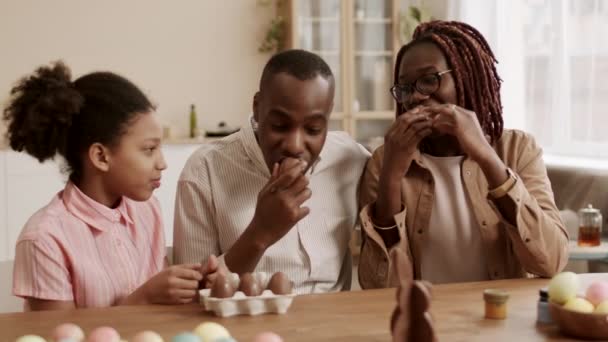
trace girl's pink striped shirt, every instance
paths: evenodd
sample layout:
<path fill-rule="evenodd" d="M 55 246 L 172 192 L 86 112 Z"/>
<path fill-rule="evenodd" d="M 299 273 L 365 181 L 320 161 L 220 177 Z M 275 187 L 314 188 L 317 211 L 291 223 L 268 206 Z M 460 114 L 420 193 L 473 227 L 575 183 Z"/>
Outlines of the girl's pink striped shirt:
<path fill-rule="evenodd" d="M 161 212 L 158 200 L 154 197 L 144 202 L 137 202 L 124 197 L 117 208 L 111 209 L 95 201 L 84 194 L 69 181 L 64 190 L 58 193 L 49 204 L 34 214 L 25 225 L 17 242 L 14 269 L 13 294 L 17 296 L 60 301 L 73 301 L 77 307 L 101 307 L 110 306 L 131 293 L 163 268 L 166 254 Z"/>

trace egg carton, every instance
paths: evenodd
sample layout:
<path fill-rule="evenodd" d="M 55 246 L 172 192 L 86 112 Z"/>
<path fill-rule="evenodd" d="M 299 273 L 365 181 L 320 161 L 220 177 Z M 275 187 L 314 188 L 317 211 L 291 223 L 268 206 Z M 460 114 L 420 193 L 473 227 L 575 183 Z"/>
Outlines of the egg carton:
<path fill-rule="evenodd" d="M 277 295 L 267 289 L 257 296 L 247 296 L 241 291 L 236 291 L 232 297 L 228 298 L 216 298 L 210 296 L 211 289 L 203 289 L 199 291 L 200 302 L 204 307 L 206 311 L 211 311 L 216 315 L 222 317 L 229 317 L 237 315 L 257 315 L 270 313 L 281 314 L 285 314 L 290 306 L 296 294 L 294 293 L 283 295 Z M 269 275 L 264 272 L 257 272 L 252 275 L 259 281 L 263 288 L 267 287 L 269 280 Z M 228 276 L 234 288 L 238 287 L 240 281 L 238 275 L 233 273 Z"/>

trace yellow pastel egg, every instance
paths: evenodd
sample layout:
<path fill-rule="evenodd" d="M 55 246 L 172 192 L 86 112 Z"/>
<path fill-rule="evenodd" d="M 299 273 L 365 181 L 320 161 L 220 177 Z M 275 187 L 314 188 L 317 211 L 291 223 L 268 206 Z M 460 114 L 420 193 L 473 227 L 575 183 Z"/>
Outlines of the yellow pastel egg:
<path fill-rule="evenodd" d="M 553 277 L 549 284 L 548 289 L 549 297 L 551 301 L 561 305 L 567 302 L 576 296 L 579 288 L 579 281 L 578 277 L 575 273 L 571 272 L 563 272 Z"/>
<path fill-rule="evenodd" d="M 164 342 L 163 338 L 158 334 L 156 332 L 150 331 L 144 331 L 135 335 L 131 340 L 131 342 Z"/>
<path fill-rule="evenodd" d="M 564 306 L 564 308 L 568 310 L 573 311 L 584 313 L 592 313 L 594 310 L 594 306 L 590 302 L 585 299 L 577 297 L 570 299 Z"/>
<path fill-rule="evenodd" d="M 608 300 L 601 302 L 595 309 L 594 313 L 603 314 L 608 314 Z"/>
<path fill-rule="evenodd" d="M 83 341 L 85 337 L 83 330 L 79 326 L 72 323 L 65 323 L 56 327 L 53 331 L 52 340 L 55 341 L 60 341 L 64 339 L 72 339 L 75 341 Z"/>
<path fill-rule="evenodd" d="M 39 336 L 35 335 L 26 335 L 17 339 L 16 342 L 45 342 L 47 341 L 43 338 Z"/>
<path fill-rule="evenodd" d="M 221 325 L 217 323 L 211 322 L 206 322 L 199 325 L 195 328 L 193 332 L 201 338 L 202 342 L 211 342 L 217 339 L 226 338 L 230 338 L 231 336 L 226 328 Z"/>

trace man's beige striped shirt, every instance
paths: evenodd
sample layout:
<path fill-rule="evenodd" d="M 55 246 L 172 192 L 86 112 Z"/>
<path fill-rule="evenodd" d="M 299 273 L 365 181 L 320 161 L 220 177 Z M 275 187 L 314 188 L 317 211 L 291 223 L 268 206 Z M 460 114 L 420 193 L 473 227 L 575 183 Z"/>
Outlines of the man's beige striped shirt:
<path fill-rule="evenodd" d="M 351 263 L 348 243 L 357 219 L 357 185 L 370 154 L 344 132 L 329 132 L 319 159 L 311 170 L 309 175 L 312 197 L 304 204 L 311 209 L 310 214 L 293 227 L 285 236 L 267 250 L 254 271 L 272 272 L 283 271 L 294 282 L 296 293 L 324 292 L 349 289 L 351 280 Z M 198 149 L 189 159 L 180 177 L 177 188 L 174 231 L 174 258 L 177 263 L 205 261 L 211 254 L 223 256 L 243 233 L 253 217 L 259 192 L 269 180 L 270 174 L 251 126 L 248 122 L 239 132 Z"/>

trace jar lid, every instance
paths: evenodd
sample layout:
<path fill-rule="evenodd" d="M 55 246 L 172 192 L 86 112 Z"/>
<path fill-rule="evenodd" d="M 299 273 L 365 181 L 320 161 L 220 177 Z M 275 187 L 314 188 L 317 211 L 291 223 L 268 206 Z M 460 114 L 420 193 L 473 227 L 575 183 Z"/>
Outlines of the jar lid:
<path fill-rule="evenodd" d="M 588 215 L 595 214 L 599 214 L 600 212 L 600 210 L 595 208 L 590 204 L 588 204 L 587 207 L 583 208 L 582 207 L 579 211 L 580 214 Z"/>
<path fill-rule="evenodd" d="M 483 293 L 483 297 L 485 301 L 497 304 L 501 304 L 506 302 L 509 298 L 509 294 L 505 291 L 500 289 L 486 289 Z"/>

